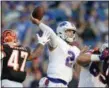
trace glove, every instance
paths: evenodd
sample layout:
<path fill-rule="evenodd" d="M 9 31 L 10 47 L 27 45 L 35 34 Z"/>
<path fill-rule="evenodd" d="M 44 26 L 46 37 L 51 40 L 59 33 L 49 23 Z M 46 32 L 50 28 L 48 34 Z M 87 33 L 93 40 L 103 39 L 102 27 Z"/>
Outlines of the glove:
<path fill-rule="evenodd" d="M 50 38 L 50 33 L 46 31 L 45 31 L 41 37 L 40 38 L 39 34 L 36 34 L 38 40 L 38 44 L 39 43 L 43 45 L 45 45 L 49 40 L 50 42 L 49 36 Z"/>
<path fill-rule="evenodd" d="M 107 48 L 105 49 L 104 49 L 100 56 L 100 60 L 105 60 L 103 59 L 109 58 L 109 49 Z"/>

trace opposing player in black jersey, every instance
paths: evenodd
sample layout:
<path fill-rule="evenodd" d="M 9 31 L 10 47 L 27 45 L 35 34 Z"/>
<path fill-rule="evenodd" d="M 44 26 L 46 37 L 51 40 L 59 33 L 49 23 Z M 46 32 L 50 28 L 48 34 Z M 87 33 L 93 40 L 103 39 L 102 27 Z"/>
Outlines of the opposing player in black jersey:
<path fill-rule="evenodd" d="M 18 43 L 17 37 L 15 32 L 11 30 L 5 30 L 2 34 L 2 44 L 1 48 L 3 64 L 2 71 L 1 80 L 2 78 L 2 87 L 23 87 L 22 84 L 22 83 L 24 80 L 26 76 L 26 73 L 24 69 L 25 69 L 25 65 L 27 60 L 30 60 L 34 58 L 39 56 L 43 50 L 43 46 L 49 41 L 48 37 L 49 39 L 49 33 L 45 32 L 40 38 L 38 35 L 38 42 L 39 42 L 35 50 L 31 53 L 29 47 L 24 47 Z"/>
<path fill-rule="evenodd" d="M 102 83 L 106 84 L 106 87 L 109 87 L 109 57 L 107 57 L 108 58 L 104 60 L 100 71 L 101 71 L 101 74 L 99 78 Z M 103 48 L 105 48 L 109 52 L 109 44 L 108 47 L 106 47 L 106 43 Z M 105 47 L 106 47 L 106 48 Z"/>

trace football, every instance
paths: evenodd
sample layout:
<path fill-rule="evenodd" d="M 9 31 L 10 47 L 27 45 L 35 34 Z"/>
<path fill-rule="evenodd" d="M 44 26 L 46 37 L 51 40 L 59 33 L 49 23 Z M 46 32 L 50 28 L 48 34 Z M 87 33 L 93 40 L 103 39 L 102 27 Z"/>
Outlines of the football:
<path fill-rule="evenodd" d="M 44 14 L 44 8 L 42 6 L 39 6 L 35 7 L 35 8 L 32 13 L 32 15 L 33 17 L 39 19 L 37 20 L 41 20 Z"/>

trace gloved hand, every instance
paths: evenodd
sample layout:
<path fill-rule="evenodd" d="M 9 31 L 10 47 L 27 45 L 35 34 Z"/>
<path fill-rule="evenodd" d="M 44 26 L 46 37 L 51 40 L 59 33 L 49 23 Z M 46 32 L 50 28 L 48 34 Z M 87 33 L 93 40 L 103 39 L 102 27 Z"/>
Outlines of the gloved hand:
<path fill-rule="evenodd" d="M 38 41 L 38 43 L 43 44 L 41 45 L 45 45 L 50 39 L 48 38 L 50 37 L 50 33 L 46 31 L 45 31 L 41 37 L 40 38 L 39 34 L 36 34 Z"/>
<path fill-rule="evenodd" d="M 104 49 L 100 56 L 100 60 L 105 60 L 103 59 L 109 58 L 109 48 L 105 48 L 107 49 Z"/>

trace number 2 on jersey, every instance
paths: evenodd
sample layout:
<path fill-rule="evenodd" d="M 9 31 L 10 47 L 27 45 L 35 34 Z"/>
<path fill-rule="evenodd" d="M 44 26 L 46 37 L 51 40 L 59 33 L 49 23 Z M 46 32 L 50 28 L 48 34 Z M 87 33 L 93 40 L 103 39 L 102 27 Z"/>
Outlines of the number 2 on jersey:
<path fill-rule="evenodd" d="M 24 71 L 24 69 L 27 57 L 28 57 L 28 53 L 23 51 L 21 51 L 21 58 L 24 58 L 22 65 L 21 63 L 21 68 L 18 63 L 18 58 L 19 60 L 18 55 L 19 57 L 19 51 L 17 50 L 13 50 L 12 54 L 9 59 L 8 62 L 8 66 L 13 67 L 13 69 L 17 71 L 19 68 L 20 67 L 20 71 Z"/>
<path fill-rule="evenodd" d="M 71 68 L 75 57 L 75 55 L 72 51 L 68 51 L 69 56 L 66 58 L 66 64 L 65 62 L 66 66 L 67 66 Z"/>

